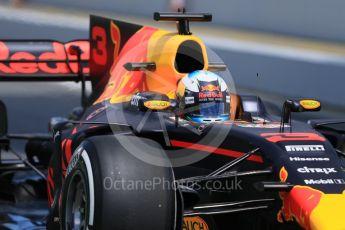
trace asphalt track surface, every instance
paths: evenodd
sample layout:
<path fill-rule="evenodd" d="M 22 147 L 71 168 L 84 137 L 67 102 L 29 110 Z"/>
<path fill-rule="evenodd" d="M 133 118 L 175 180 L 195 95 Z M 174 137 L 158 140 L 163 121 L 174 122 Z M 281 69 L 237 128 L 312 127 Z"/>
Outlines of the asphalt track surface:
<path fill-rule="evenodd" d="M 319 81 L 320 85 L 320 91 L 328 94 L 335 98 L 342 93 L 342 85 L 337 89 L 327 89 L 327 81 L 331 81 L 330 76 L 344 76 L 345 70 L 345 66 L 338 66 L 314 63 L 288 59 L 270 57 L 246 52 L 236 51 L 230 51 L 219 48 L 214 49 L 230 68 L 232 74 L 238 86 L 247 86 L 254 82 L 259 88 L 255 90 L 248 90 L 248 92 L 257 93 L 266 100 L 271 102 L 277 107 L 281 105 L 284 99 L 280 92 L 282 88 L 291 88 L 289 96 L 293 96 L 296 89 L 301 87 L 301 82 L 289 82 L 289 76 L 296 76 L 311 75 L 313 81 Z M 0 99 L 4 101 L 8 107 L 9 121 L 9 129 L 10 133 L 47 132 L 49 119 L 53 116 L 66 116 L 76 106 L 80 105 L 80 92 L 76 83 L 0 83 Z M 30 24 L 1 19 L 0 22 L 0 39 L 50 39 L 66 41 L 88 37 L 88 31 L 34 24 Z M 344 113 L 344 108 L 328 106 L 323 113 L 309 115 L 316 117 L 342 117 Z M 272 81 L 277 87 L 273 88 L 268 92 L 259 91 L 267 80 Z M 23 142 L 16 142 L 14 146 L 18 151 L 22 151 L 23 146 Z M 305 115 L 297 118 L 306 119 Z M 255 77 L 257 72 L 259 72 L 259 78 Z M 312 92 L 306 92 L 306 96 L 310 93 L 312 97 Z M 308 82 L 302 82 L 304 84 L 308 84 Z"/>

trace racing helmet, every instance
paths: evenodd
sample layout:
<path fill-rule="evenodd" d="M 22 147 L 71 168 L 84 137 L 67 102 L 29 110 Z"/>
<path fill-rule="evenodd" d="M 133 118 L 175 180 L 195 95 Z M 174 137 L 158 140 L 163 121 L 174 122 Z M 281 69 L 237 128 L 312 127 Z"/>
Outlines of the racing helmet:
<path fill-rule="evenodd" d="M 181 117 L 187 120 L 200 123 L 204 123 L 229 120 L 230 118 L 230 95 L 228 87 L 225 81 L 218 75 L 212 72 L 199 70 L 190 73 L 185 76 L 178 82 L 177 91 L 177 99 L 180 109 Z"/>

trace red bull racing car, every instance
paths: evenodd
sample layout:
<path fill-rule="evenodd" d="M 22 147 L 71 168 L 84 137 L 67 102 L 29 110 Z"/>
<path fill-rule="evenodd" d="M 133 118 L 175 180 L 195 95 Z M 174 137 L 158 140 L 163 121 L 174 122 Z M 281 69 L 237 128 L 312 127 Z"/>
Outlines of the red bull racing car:
<path fill-rule="evenodd" d="M 49 213 L 43 222 L 33 220 L 34 226 L 45 226 L 49 229 L 205 229 L 303 229 L 326 230 L 345 229 L 345 222 L 342 218 L 345 210 L 345 175 L 343 167 L 344 149 L 344 120 L 315 120 L 304 123 L 290 119 L 293 113 L 319 111 L 322 105 L 318 100 L 307 98 L 285 100 L 281 114 L 273 115 L 268 113 L 264 103 L 258 96 L 237 92 L 227 68 L 202 40 L 190 32 L 189 21 L 211 21 L 211 14 L 178 12 L 174 13 L 154 13 L 154 20 L 176 22 L 177 32 L 158 29 L 95 16 L 90 16 L 90 37 L 88 41 L 73 41 L 65 44 L 55 41 L 36 40 L 32 41 L 0 40 L 0 81 L 76 81 L 82 84 L 82 106 L 74 110 L 68 118 L 53 117 L 49 125 L 50 133 L 46 135 L 26 134 L 11 134 L 7 132 L 6 105 L 0 104 L 1 119 L 0 146 L 2 152 L 11 150 L 10 139 L 27 139 L 26 157 L 19 156 L 20 162 L 1 162 L 1 199 L 10 202 L 25 201 L 25 192 L 12 192 L 15 174 L 23 170 L 32 171 L 44 179 L 30 182 L 31 193 L 38 197 L 47 197 Z M 90 80 L 92 87 L 91 95 L 87 95 L 85 85 Z M 4 228 L 12 229 L 8 223 Z"/>

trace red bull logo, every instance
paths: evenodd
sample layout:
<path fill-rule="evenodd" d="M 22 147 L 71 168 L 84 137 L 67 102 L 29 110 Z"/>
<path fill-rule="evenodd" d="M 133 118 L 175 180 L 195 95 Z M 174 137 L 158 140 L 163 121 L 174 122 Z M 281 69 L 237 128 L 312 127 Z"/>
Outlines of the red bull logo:
<path fill-rule="evenodd" d="M 201 86 L 201 91 L 209 91 L 211 92 L 216 91 L 220 91 L 220 87 L 218 86 L 213 85 L 211 84 L 207 84 L 209 85 Z"/>
<path fill-rule="evenodd" d="M 283 202 L 283 205 L 281 209 L 278 214 L 278 222 L 291 221 L 296 221 L 302 227 L 306 229 L 311 229 L 310 218 L 312 212 L 317 206 L 320 201 L 321 197 L 323 193 L 321 191 L 311 188 L 307 186 L 296 186 L 289 192 L 283 192 L 279 194 Z"/>
<path fill-rule="evenodd" d="M 89 44 L 87 41 L 76 41 L 65 44 L 60 43 L 56 42 L 49 43 L 51 46 L 50 51 L 47 50 L 38 54 L 27 52 L 11 52 L 9 44 L 4 42 L 0 42 L 0 61 L 7 61 L 7 63 L 0 63 L 0 75 L 17 74 L 35 74 L 39 73 L 54 74 L 67 74 L 72 72 L 76 73 L 78 69 L 78 63 L 71 63 L 67 64 L 68 60 L 76 60 L 76 57 L 65 51 L 72 45 L 78 45 L 83 51 L 82 56 L 82 60 L 89 60 L 89 52 L 88 48 Z M 83 70 L 84 73 L 89 73 L 89 67 L 84 67 Z M 53 62 L 49 64 L 43 61 L 51 61 Z M 52 60 L 56 60 L 57 62 L 52 61 Z"/>
<path fill-rule="evenodd" d="M 316 207 L 320 200 L 322 193 L 321 191 L 311 188 L 307 186 L 296 186 L 289 192 L 281 192 L 279 197 L 283 200 L 283 205 L 277 216 L 277 220 L 282 223 L 285 221 L 292 221 L 296 220 L 299 224 L 301 226 L 307 229 L 310 229 L 310 215 L 314 208 Z M 286 182 L 288 177 L 288 171 L 282 166 L 279 173 L 279 177 L 282 182 Z"/>
<path fill-rule="evenodd" d="M 209 92 L 203 93 L 205 92 L 200 92 L 199 94 L 199 98 L 221 98 L 223 97 L 223 93 L 221 92 L 217 93 L 213 92 Z"/>
<path fill-rule="evenodd" d="M 343 220 L 343 214 L 345 211 L 345 191 L 341 194 L 326 194 L 316 189 L 306 186 L 297 185 L 289 192 L 280 192 L 280 197 L 282 201 L 282 207 L 277 216 L 277 220 L 282 223 L 289 221 L 296 221 L 303 229 L 320 230 L 341 230 L 345 229 L 345 223 Z M 282 182 L 286 182 L 288 177 L 288 172 L 283 166 L 279 172 L 279 177 Z"/>

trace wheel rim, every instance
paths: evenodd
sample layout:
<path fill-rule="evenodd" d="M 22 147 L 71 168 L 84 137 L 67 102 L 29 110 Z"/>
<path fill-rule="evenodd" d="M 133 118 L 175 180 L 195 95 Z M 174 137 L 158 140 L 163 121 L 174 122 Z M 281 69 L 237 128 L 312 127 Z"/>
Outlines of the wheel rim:
<path fill-rule="evenodd" d="M 83 177 L 80 173 L 73 176 L 70 184 L 67 195 L 65 216 L 66 224 L 65 228 L 69 230 L 86 230 L 87 222 L 87 200 L 85 182 Z"/>

